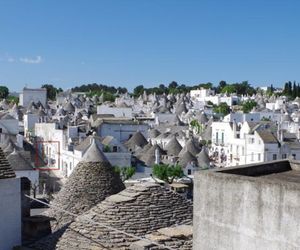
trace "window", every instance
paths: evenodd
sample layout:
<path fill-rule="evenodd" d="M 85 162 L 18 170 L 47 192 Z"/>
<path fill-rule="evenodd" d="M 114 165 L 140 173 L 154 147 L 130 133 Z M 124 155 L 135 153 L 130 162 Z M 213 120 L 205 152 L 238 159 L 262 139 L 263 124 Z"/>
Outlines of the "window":
<path fill-rule="evenodd" d="M 218 143 L 218 132 L 216 132 L 216 143 Z"/>
<path fill-rule="evenodd" d="M 244 147 L 242 145 L 242 156 L 244 156 L 245 152 L 244 151 Z"/>
<path fill-rule="evenodd" d="M 254 161 L 254 152 L 252 152 L 251 155 L 251 161 Z"/>
<path fill-rule="evenodd" d="M 222 133 L 222 136 L 221 143 L 224 144 L 224 133 Z"/>
<path fill-rule="evenodd" d="M 259 152 L 258 157 L 258 161 L 261 161 L 261 154 Z"/>
<path fill-rule="evenodd" d="M 296 154 L 292 154 L 292 159 L 295 160 L 296 158 Z"/>
<path fill-rule="evenodd" d="M 118 150 L 118 146 L 113 146 L 113 152 L 117 152 Z"/>
<path fill-rule="evenodd" d="M 191 169 L 188 169 L 188 175 L 191 175 Z"/>
<path fill-rule="evenodd" d="M 277 160 L 277 154 L 273 154 L 273 160 Z"/>
<path fill-rule="evenodd" d="M 287 158 L 287 154 L 282 154 L 282 159 L 286 159 Z"/>
<path fill-rule="evenodd" d="M 0 133 L 2 133 L 2 128 L 0 128 Z"/>

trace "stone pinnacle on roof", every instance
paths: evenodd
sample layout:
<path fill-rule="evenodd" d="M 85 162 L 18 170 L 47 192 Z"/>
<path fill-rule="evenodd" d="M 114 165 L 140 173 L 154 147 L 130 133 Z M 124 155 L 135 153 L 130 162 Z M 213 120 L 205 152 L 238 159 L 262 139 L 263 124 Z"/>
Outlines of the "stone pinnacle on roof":
<path fill-rule="evenodd" d="M 97 146 L 94 137 L 91 145 L 87 150 L 84 159 L 79 162 L 66 182 L 60 191 L 54 199 L 52 205 L 56 206 L 75 214 L 79 215 L 88 210 L 109 196 L 117 193 L 124 189 L 125 187 L 118 173 L 116 173 L 111 165 Z M 76 219 L 72 216 L 51 208 L 47 211 L 47 215 L 56 218 L 58 224 L 53 227 L 60 227 Z"/>
<path fill-rule="evenodd" d="M 107 158 L 106 157 L 100 149 L 96 142 L 95 133 L 94 131 L 92 138 L 91 144 L 88 148 L 84 154 L 83 158 L 82 159 L 83 162 L 108 162 Z"/>
<path fill-rule="evenodd" d="M 210 167 L 210 160 L 208 155 L 204 146 L 203 145 L 202 149 L 197 158 L 198 162 L 198 166 L 205 169 Z"/>

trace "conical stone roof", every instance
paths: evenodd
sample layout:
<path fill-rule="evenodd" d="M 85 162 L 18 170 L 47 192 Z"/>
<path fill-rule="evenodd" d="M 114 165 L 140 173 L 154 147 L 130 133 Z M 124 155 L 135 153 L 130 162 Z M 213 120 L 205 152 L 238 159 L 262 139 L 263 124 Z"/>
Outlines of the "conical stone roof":
<path fill-rule="evenodd" d="M 71 102 L 69 100 L 65 105 L 63 109 L 68 112 L 70 113 L 75 112 L 75 108 Z"/>
<path fill-rule="evenodd" d="M 151 138 L 155 138 L 159 135 L 161 134 L 157 129 L 153 129 L 149 131 L 149 137 Z"/>
<path fill-rule="evenodd" d="M 196 157 L 192 155 L 189 151 L 185 151 L 180 158 L 180 159 L 178 163 L 181 167 L 185 168 L 186 167 L 188 163 L 193 163 L 191 162 L 197 163 L 197 161 Z"/>
<path fill-rule="evenodd" d="M 147 141 L 143 134 L 139 131 L 135 133 L 125 144 L 128 148 L 134 150 L 135 147 L 140 147 L 142 148 L 147 144 L 149 143 Z"/>
<path fill-rule="evenodd" d="M 159 145 L 155 144 L 148 150 L 142 154 L 141 160 L 144 161 L 147 166 L 153 166 L 155 163 L 155 154 L 157 148 L 160 155 L 160 156 L 165 155 L 166 155 L 166 152 L 164 150 L 163 151 Z"/>
<path fill-rule="evenodd" d="M 179 155 L 179 157 L 183 157 L 182 156 L 186 151 L 190 152 L 193 156 L 195 156 L 200 153 L 201 149 L 196 145 L 193 139 L 189 139 L 181 151 Z"/>
<path fill-rule="evenodd" d="M 118 174 L 114 170 L 104 155 L 96 144 L 94 136 L 91 145 L 87 150 L 82 160 L 78 164 L 62 188 L 51 204 L 60 208 L 79 215 L 88 210 L 102 200 L 111 195 L 119 192 L 125 188 Z M 54 227 L 59 226 L 63 226 L 74 219 L 72 216 L 55 210 L 50 208 L 47 214 L 48 215 L 56 218 L 58 225 L 54 225 Z"/>
<path fill-rule="evenodd" d="M 167 155 L 172 156 L 178 156 L 178 155 L 182 149 L 182 147 L 174 135 L 171 140 L 166 144 L 165 149 L 167 151 Z"/>
<path fill-rule="evenodd" d="M 176 113 L 177 115 L 181 115 L 183 112 L 186 113 L 187 113 L 187 109 L 185 104 L 186 103 L 182 102 L 176 107 Z"/>
<path fill-rule="evenodd" d="M 130 249 L 130 245 L 134 242 L 140 240 L 129 235 L 143 237 L 159 229 L 175 225 L 192 224 L 192 203 L 184 198 L 184 197 L 157 184 L 147 183 L 141 183 L 129 187 L 117 194 L 110 196 L 87 212 L 78 217 L 66 230 L 63 234 L 52 241 L 53 247 L 58 250 L 75 249 L 73 250 L 86 249 Z M 44 249 L 46 241 L 48 245 L 52 243 L 44 239 L 39 245 L 34 245 L 34 249 Z M 119 231 L 123 231 L 131 235 L 125 234 Z M 102 226 L 106 224 L 109 228 Z M 116 231 L 112 229 L 121 230 Z"/>

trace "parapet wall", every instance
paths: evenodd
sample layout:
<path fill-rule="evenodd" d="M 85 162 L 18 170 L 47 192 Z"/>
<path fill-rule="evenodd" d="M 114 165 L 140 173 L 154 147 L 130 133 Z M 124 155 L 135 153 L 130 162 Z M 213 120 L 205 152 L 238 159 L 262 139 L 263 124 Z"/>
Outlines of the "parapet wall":
<path fill-rule="evenodd" d="M 242 250 L 290 249 L 288 250 L 300 249 L 300 183 L 295 182 L 281 181 L 279 177 L 273 179 L 271 175 L 267 177 L 252 177 L 235 174 L 223 173 L 219 171 L 200 171 L 195 174 L 193 232 L 193 248 L 199 250 L 221 249 L 224 250 Z"/>

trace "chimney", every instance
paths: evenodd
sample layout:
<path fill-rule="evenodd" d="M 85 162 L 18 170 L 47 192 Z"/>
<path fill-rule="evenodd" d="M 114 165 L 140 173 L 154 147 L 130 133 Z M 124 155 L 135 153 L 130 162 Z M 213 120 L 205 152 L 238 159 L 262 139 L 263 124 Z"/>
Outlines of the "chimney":
<path fill-rule="evenodd" d="M 160 153 L 158 148 L 156 148 L 155 151 L 155 164 L 159 164 L 160 162 Z"/>
<path fill-rule="evenodd" d="M 237 138 L 237 125 L 235 119 L 233 121 L 233 130 L 234 138 Z"/>

